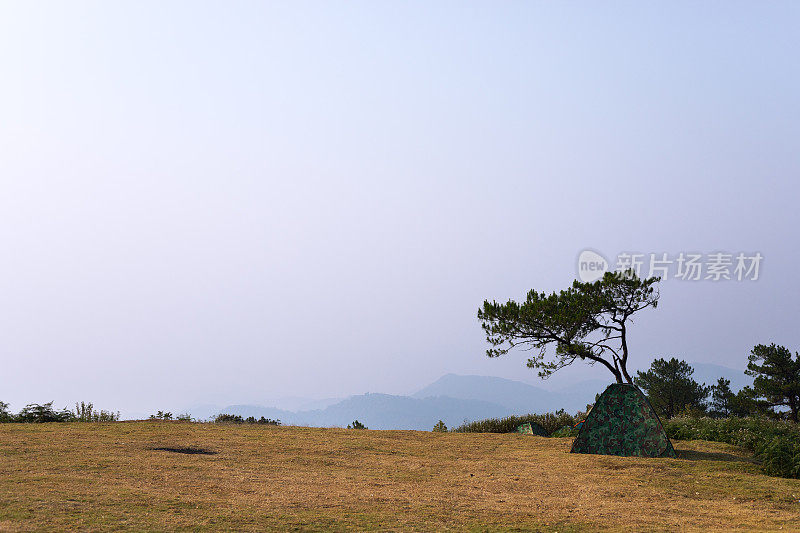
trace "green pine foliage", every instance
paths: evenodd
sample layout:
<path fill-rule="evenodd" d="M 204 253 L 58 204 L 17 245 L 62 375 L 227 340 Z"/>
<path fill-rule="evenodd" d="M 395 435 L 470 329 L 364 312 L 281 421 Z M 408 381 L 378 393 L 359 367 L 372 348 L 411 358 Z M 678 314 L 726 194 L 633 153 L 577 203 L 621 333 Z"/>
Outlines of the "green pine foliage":
<path fill-rule="evenodd" d="M 730 380 L 720 377 L 715 385 L 711 386 L 712 399 L 709 405 L 709 412 L 712 416 L 721 418 L 733 415 L 736 396 L 730 388 Z"/>
<path fill-rule="evenodd" d="M 442 420 L 439 420 L 437 424 L 433 427 L 432 431 L 435 432 L 447 432 L 448 430 L 447 426 L 445 424 Z"/>
<path fill-rule="evenodd" d="M 490 347 L 485 353 L 490 357 L 500 357 L 515 348 L 522 348 L 531 354 L 527 366 L 538 371 L 540 377 L 545 378 L 578 360 L 592 364 L 599 363 L 612 373 L 618 383 L 633 383 L 627 369 L 629 355 L 626 335 L 635 314 L 649 307 L 656 308 L 660 296 L 654 285 L 661 279 L 656 277 L 640 279 L 632 269 L 625 272 L 606 272 L 602 279 L 589 283 L 576 281 L 567 289 L 549 294 L 531 289 L 523 302 L 511 300 L 505 303 L 485 300 L 477 315 Z"/>
<path fill-rule="evenodd" d="M 791 420 L 797 424 L 800 419 L 800 355 L 796 351 L 793 358 L 788 348 L 773 343 L 769 345 L 758 345 L 754 347 L 749 356 L 749 361 L 745 373 L 754 377 L 753 393 L 759 403 L 771 409 L 789 408 L 786 415 Z"/>
<path fill-rule="evenodd" d="M 687 362 L 673 357 L 669 360 L 661 358 L 653 361 L 649 370 L 645 372 L 638 371 L 634 383 L 646 393 L 651 404 L 660 417 L 669 418 L 678 415 L 688 409 L 695 411 L 706 411 L 706 399 L 711 391 L 711 388 L 696 382 L 692 377 L 694 370 Z"/>
<path fill-rule="evenodd" d="M 263 416 L 258 419 L 252 416 L 245 418 L 240 415 L 227 414 L 223 413 L 217 415 L 213 420 L 214 423 L 252 424 L 256 424 L 277 426 L 281 425 L 281 420 L 275 420 L 263 417 Z"/>

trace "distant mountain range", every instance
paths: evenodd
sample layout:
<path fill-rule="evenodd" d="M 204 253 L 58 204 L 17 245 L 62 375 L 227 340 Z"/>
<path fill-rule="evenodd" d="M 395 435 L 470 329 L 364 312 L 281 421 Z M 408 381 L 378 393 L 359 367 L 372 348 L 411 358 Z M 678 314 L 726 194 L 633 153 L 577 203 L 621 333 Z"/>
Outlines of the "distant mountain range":
<path fill-rule="evenodd" d="M 693 379 L 700 383 L 704 383 L 707 385 L 713 385 L 717 383 L 718 378 L 723 377 L 731 381 L 731 389 L 736 392 L 745 386 L 753 385 L 753 378 L 744 374 L 744 369 L 738 370 L 719 365 L 706 363 L 690 363 L 694 370 Z"/>
<path fill-rule="evenodd" d="M 480 376 L 465 376 L 453 374 L 448 374 L 413 394 L 413 398 L 448 397 L 465 400 L 478 400 L 501 405 L 516 414 L 524 414 L 534 412 L 542 413 L 562 409 L 572 412 L 585 409 L 586 405 L 594 402 L 595 394 L 602 392 L 610 382 L 599 380 L 583 381 L 576 385 L 553 392 L 518 381 L 496 377 Z"/>
<path fill-rule="evenodd" d="M 469 421 L 537 412 L 541 413 L 564 408 L 571 412 L 579 411 L 594 400 L 595 394 L 602 392 L 608 383 L 600 380 L 587 381 L 559 392 L 552 392 L 514 380 L 485 376 L 463 376 L 448 374 L 410 396 L 401 396 L 375 393 L 352 396 L 321 408 L 292 410 L 254 405 L 231 405 L 224 407 L 198 406 L 188 411 L 197 418 L 209 418 L 220 412 L 238 415 L 279 419 L 285 424 L 323 427 L 328 426 L 346 426 L 356 419 L 373 429 L 402 429 L 429 430 L 441 419 L 450 428 Z"/>
<path fill-rule="evenodd" d="M 345 427 L 356 419 L 373 429 L 406 429 L 429 430 L 441 419 L 449 426 L 458 425 L 466 419 L 479 419 L 512 414 L 507 407 L 483 401 L 442 397 L 418 399 L 406 396 L 398 396 L 383 394 L 370 393 L 362 395 L 352 396 L 324 409 L 301 411 L 296 412 L 249 405 L 235 405 L 226 407 L 223 412 L 245 416 L 263 417 L 282 420 L 282 424 L 324 427 L 332 426 Z"/>
<path fill-rule="evenodd" d="M 595 395 L 601 393 L 610 382 L 601 379 L 582 381 L 555 391 L 550 391 L 518 381 L 496 377 L 447 374 L 409 396 L 370 393 L 341 399 L 312 400 L 301 398 L 282 399 L 282 408 L 253 405 L 231 405 L 224 407 L 198 406 L 188 411 L 197 418 L 210 418 L 221 412 L 238 415 L 279 419 L 285 424 L 317 427 L 346 426 L 356 419 L 373 429 L 397 429 L 430 430 L 440 419 L 449 427 L 455 427 L 465 422 L 495 417 L 555 411 L 562 408 L 572 413 L 585 409 L 586 405 L 594 402 Z M 695 380 L 710 385 L 720 377 L 730 378 L 732 389 L 737 390 L 753 381 L 742 372 L 719 365 L 693 362 Z"/>

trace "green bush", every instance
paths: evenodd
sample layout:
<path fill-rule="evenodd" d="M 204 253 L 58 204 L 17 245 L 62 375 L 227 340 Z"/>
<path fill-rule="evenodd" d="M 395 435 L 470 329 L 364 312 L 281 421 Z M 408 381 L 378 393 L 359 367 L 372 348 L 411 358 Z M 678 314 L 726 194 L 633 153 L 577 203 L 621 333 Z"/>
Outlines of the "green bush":
<path fill-rule="evenodd" d="M 447 432 L 447 427 L 442 420 L 439 420 L 437 424 L 433 427 L 432 431 L 435 432 Z"/>
<path fill-rule="evenodd" d="M 99 411 L 95 410 L 92 403 L 81 402 L 76 404 L 74 413 L 67 409 L 57 410 L 52 407 L 53 401 L 43 404 L 29 404 L 16 415 L 8 411 L 8 404 L 0 401 L 0 422 L 40 423 L 49 422 L 111 422 L 119 420 L 121 414 L 103 410 Z"/>
<path fill-rule="evenodd" d="M 761 462 L 764 473 L 774 476 L 800 478 L 800 427 L 793 423 L 763 418 L 732 418 L 714 419 L 706 417 L 698 418 L 676 417 L 664 422 L 664 427 L 669 437 L 680 440 L 704 440 L 727 443 L 738 446 L 753 452 L 756 458 Z"/>
<path fill-rule="evenodd" d="M 771 440 L 762 442 L 757 445 L 756 456 L 761 460 L 764 473 L 773 476 L 789 478 L 800 478 L 800 443 L 796 439 L 792 439 L 785 437 L 775 437 Z"/>
<path fill-rule="evenodd" d="M 573 426 L 577 422 L 576 417 L 570 415 L 563 410 L 559 410 L 554 413 L 536 414 L 529 414 L 521 416 L 511 416 L 499 419 L 497 418 L 468 422 L 454 429 L 453 432 L 508 433 L 515 432 L 518 426 L 525 423 L 536 423 L 543 427 L 549 435 L 558 430 L 564 426 Z"/>
<path fill-rule="evenodd" d="M 355 420 L 352 424 L 347 426 L 347 429 L 368 429 L 366 426 L 357 420 Z"/>
<path fill-rule="evenodd" d="M 92 402 L 81 402 L 75 404 L 74 420 L 80 422 L 109 422 L 118 421 L 120 417 L 119 412 L 115 413 L 109 411 L 101 410 L 100 411 L 94 410 Z"/>
<path fill-rule="evenodd" d="M 580 431 L 572 426 L 564 426 L 554 432 L 549 436 L 558 438 L 567 437 L 576 437 Z"/>
<path fill-rule="evenodd" d="M 74 414 L 66 409 L 60 410 L 56 410 L 52 408 L 53 401 L 43 404 L 29 404 L 14 417 L 14 421 L 18 422 L 29 423 L 60 422 L 67 422 L 74 419 Z"/>
<path fill-rule="evenodd" d="M 216 423 L 257 424 L 278 426 L 281 424 L 280 420 L 275 420 L 263 417 L 263 416 L 258 419 L 252 416 L 244 418 L 240 415 L 226 414 L 222 413 L 217 415 L 212 421 Z"/>
<path fill-rule="evenodd" d="M 8 404 L 4 402 L 0 401 L 0 423 L 9 422 L 14 422 L 14 415 L 8 411 Z"/>
<path fill-rule="evenodd" d="M 216 423 L 238 423 L 240 424 L 245 422 L 244 418 L 239 415 L 220 413 L 212 420 Z"/>

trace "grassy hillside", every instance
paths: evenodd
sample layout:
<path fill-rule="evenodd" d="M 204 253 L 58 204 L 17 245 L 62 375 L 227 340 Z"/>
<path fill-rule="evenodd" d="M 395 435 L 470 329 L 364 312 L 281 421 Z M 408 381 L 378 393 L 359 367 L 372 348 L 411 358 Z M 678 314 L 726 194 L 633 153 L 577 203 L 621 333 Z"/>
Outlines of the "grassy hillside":
<path fill-rule="evenodd" d="M 800 481 L 766 477 L 743 451 L 725 444 L 675 441 L 680 459 L 642 459 L 568 454 L 570 439 L 550 439 L 512 434 L 433 433 L 404 431 L 368 431 L 152 422 L 139 423 L 0 424 L 0 530 L 64 529 L 99 530 L 126 528 L 139 530 L 210 529 L 400 529 L 555 530 L 706 529 L 727 530 L 742 528 L 800 530 Z M 184 453 L 154 448 L 199 452 Z"/>

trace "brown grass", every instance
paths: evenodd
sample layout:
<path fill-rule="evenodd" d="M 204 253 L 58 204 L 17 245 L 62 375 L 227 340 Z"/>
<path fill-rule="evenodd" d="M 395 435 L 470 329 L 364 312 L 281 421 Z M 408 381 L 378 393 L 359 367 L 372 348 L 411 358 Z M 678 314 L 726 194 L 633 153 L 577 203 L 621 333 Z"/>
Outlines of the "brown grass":
<path fill-rule="evenodd" d="M 726 445 L 702 442 L 675 442 L 679 459 L 644 459 L 568 454 L 570 439 L 550 439 L 512 434 L 466 434 L 143 422 L 139 423 L 0 425 L 0 530 L 216 530 L 345 530 L 594 530 L 800 530 L 800 481 L 765 477 L 743 451 Z M 181 453 L 153 448 L 187 449 L 196 453 Z"/>

